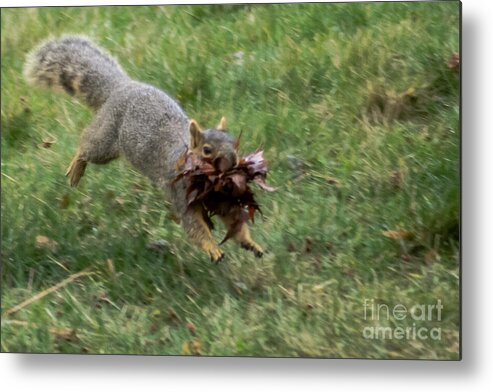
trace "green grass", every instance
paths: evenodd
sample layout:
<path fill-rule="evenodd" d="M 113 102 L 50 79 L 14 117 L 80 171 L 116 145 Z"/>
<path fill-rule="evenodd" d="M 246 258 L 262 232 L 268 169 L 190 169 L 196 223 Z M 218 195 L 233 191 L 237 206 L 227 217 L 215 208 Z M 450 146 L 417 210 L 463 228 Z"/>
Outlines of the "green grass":
<path fill-rule="evenodd" d="M 459 344 L 459 81 L 446 62 L 459 49 L 458 2 L 353 4 L 3 9 L 1 17 L 2 233 L 2 312 L 86 267 L 94 272 L 2 319 L 1 351 L 96 353 L 174 354 L 458 359 Z M 245 154 L 262 145 L 270 162 L 269 182 L 280 187 L 274 195 L 256 191 L 265 216 L 252 226 L 253 237 L 270 252 L 260 261 L 228 241 L 224 247 L 228 258 L 217 267 L 188 243 L 180 226 L 170 219 L 169 206 L 156 189 L 121 159 L 103 167 L 90 166 L 78 189 L 70 189 L 64 174 L 77 145 L 78 136 L 91 117 L 89 109 L 67 96 L 29 87 L 22 78 L 24 56 L 41 38 L 64 33 L 87 33 L 116 56 L 131 77 L 154 84 L 179 100 L 189 116 L 210 127 L 225 115 L 234 134 L 243 131 L 242 148 Z M 442 301 L 444 307 L 441 321 L 364 320 L 365 298 L 379 304 L 411 306 Z M 441 339 L 364 339 L 364 328 L 372 325 L 412 327 L 441 327 Z M 171 243 L 171 251 L 160 255 L 146 248 L 150 242 L 162 239 Z M 402 231 L 401 239 L 393 239 L 382 235 L 389 230 Z M 56 141 L 49 149 L 39 146 L 45 140 Z M 48 236 L 48 244 L 39 244 L 35 237 Z M 75 329 L 75 336 L 67 336 L 62 331 Z"/>

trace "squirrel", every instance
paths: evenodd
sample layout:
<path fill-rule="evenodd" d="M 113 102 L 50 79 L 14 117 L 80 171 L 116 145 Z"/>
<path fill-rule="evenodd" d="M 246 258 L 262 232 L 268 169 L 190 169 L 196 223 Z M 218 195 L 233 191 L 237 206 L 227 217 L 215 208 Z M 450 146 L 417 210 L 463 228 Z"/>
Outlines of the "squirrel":
<path fill-rule="evenodd" d="M 177 162 L 188 148 L 194 153 L 212 161 L 217 169 L 223 172 L 235 166 L 238 162 L 234 138 L 227 130 L 225 117 L 221 119 L 217 127 L 203 130 L 194 119 L 189 119 L 178 103 L 164 92 L 153 86 L 131 79 L 122 69 L 116 59 L 89 39 L 82 36 L 64 36 L 42 42 L 27 55 L 24 70 L 24 76 L 29 84 L 52 88 L 69 94 L 85 102 L 95 113 L 91 123 L 83 130 L 79 145 L 66 173 L 72 187 L 77 186 L 89 163 L 106 164 L 122 155 L 141 173 L 147 177 L 166 194 L 191 243 L 208 253 L 214 263 L 221 261 L 225 255 L 215 241 L 206 220 L 204 207 L 188 208 L 186 200 L 186 185 L 183 179 L 175 182 L 178 173 Z M 233 238 L 244 248 L 251 251 L 258 257 L 263 256 L 263 250 L 251 237 L 246 222 Z M 228 229 L 234 223 L 226 216 L 219 216 Z"/>

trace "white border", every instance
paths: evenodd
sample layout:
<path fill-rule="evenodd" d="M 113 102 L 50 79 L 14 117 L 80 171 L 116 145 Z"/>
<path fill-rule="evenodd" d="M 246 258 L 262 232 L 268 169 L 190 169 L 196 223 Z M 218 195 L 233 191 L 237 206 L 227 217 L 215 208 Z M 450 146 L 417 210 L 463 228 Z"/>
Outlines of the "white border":
<path fill-rule="evenodd" d="M 120 391 L 175 390 L 228 392 L 265 390 L 274 391 L 323 391 L 327 390 L 390 391 L 444 390 L 448 391 L 486 391 L 493 385 L 491 366 L 493 325 L 492 321 L 493 277 L 492 243 L 493 201 L 493 178 L 490 170 L 493 166 L 493 131 L 490 127 L 493 95 L 493 53 L 491 43 L 493 37 L 492 2 L 481 0 L 463 0 L 463 214 L 463 362 L 332 360 L 209 358 L 131 357 L 103 356 L 31 355 L 0 354 L 0 386 L 6 390 L 52 391 L 63 390 L 83 391 L 116 390 Z M 2 0 L 1 6 L 133 4 L 162 4 L 164 1 L 94 1 Z M 190 0 L 182 3 L 202 3 Z M 210 3 L 224 3 L 216 0 Z"/>

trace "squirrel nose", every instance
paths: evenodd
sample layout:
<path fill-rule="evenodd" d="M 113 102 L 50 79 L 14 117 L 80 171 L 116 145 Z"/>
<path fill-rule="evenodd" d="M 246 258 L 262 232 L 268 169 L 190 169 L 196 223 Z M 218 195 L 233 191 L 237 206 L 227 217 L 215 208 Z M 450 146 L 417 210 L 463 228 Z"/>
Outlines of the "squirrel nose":
<path fill-rule="evenodd" d="M 218 157 L 214 160 L 214 164 L 215 168 L 221 172 L 225 172 L 233 167 L 237 164 L 237 157 L 236 153 L 232 153 L 230 154 Z"/>

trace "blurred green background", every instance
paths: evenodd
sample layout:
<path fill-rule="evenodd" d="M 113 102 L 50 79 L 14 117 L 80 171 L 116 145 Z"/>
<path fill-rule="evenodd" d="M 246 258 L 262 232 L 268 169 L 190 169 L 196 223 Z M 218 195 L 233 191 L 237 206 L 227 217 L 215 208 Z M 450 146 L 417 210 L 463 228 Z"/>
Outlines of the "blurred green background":
<path fill-rule="evenodd" d="M 1 9 L 2 236 L 2 351 L 99 353 L 457 359 L 459 355 L 459 76 L 449 59 L 459 51 L 459 2 L 405 3 L 177 6 Z M 190 246 L 180 226 L 171 219 L 168 205 L 159 192 L 122 159 L 101 168 L 91 164 L 78 189 L 71 189 L 64 174 L 77 145 L 78 135 L 93 116 L 85 106 L 67 96 L 27 86 L 21 74 L 25 56 L 41 39 L 66 33 L 87 34 L 114 55 L 131 77 L 158 86 L 180 101 L 187 114 L 206 126 L 214 126 L 224 114 L 234 134 L 242 133 L 242 151 L 247 154 L 261 145 L 270 164 L 269 182 L 280 189 L 274 195 L 256 191 L 265 216 L 252 226 L 253 237 L 269 251 L 260 261 L 228 241 L 223 247 L 228 258 L 219 266 L 211 265 L 206 256 Z M 394 316 L 371 321 L 364 317 L 365 298 L 377 304 L 413 306 L 443 301 L 442 320 L 395 320 Z M 441 339 L 368 339 L 362 335 L 368 326 L 441 328 Z M 93 274 L 79 279 L 8 316 L 5 311 L 87 267 Z M 160 253 L 148 245 L 161 241 Z"/>

